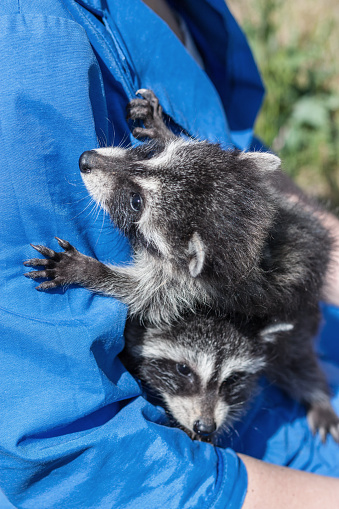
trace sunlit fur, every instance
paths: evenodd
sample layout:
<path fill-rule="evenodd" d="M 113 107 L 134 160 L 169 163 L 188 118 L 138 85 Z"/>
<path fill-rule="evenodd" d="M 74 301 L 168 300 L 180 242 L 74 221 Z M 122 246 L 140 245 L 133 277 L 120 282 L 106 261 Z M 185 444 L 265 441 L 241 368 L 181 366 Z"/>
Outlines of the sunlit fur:
<path fill-rule="evenodd" d="M 319 431 L 323 439 L 329 433 L 339 442 L 339 421 L 330 403 L 328 388 L 310 344 L 306 347 L 290 334 L 293 325 L 274 321 L 266 327 L 248 322 L 233 323 L 226 318 L 213 315 L 189 314 L 181 322 L 160 328 L 149 327 L 143 328 L 136 322 L 128 322 L 125 333 L 126 347 L 121 357 L 127 368 L 142 381 L 144 387 L 159 398 L 176 424 L 187 432 L 192 438 L 217 442 L 219 435 L 232 427 L 234 421 L 242 417 L 256 390 L 259 377 L 264 374 L 293 398 L 306 405 L 308 412 L 308 421 L 313 432 Z M 214 423 L 216 431 L 205 436 L 196 432 L 195 424 L 199 422 Z M 182 374 L 177 366 L 185 366 L 186 374 Z"/>
<path fill-rule="evenodd" d="M 227 320 L 222 318 L 190 315 L 183 322 L 160 329 L 151 327 L 146 329 L 142 334 L 133 322 L 126 329 L 126 347 L 121 358 L 128 367 L 144 384 L 159 396 L 175 422 L 194 438 L 202 438 L 193 431 L 195 421 L 207 422 L 214 421 L 216 428 L 214 438 L 226 427 L 231 426 L 235 419 L 239 417 L 255 390 L 257 380 L 266 367 L 265 342 L 260 336 L 249 337 L 246 333 L 239 330 Z M 190 371 L 188 376 L 181 375 L 177 368 L 178 365 L 186 365 Z"/>
<path fill-rule="evenodd" d="M 37 286 L 42 290 L 75 283 L 93 291 L 116 297 L 129 306 L 129 314 L 162 330 L 166 324 L 173 324 L 190 314 L 213 311 L 221 317 L 242 316 L 244 321 L 264 328 L 272 326 L 272 320 L 291 326 L 284 333 L 287 339 L 281 343 L 281 359 L 288 358 L 293 369 L 276 370 L 275 379 L 297 398 L 311 404 L 328 405 L 328 387 L 318 367 L 311 340 L 317 331 L 320 318 L 318 303 L 329 260 L 332 240 L 316 214 L 296 201 L 290 201 L 278 189 L 277 182 L 281 176 L 279 157 L 268 153 L 244 153 L 236 150 L 226 151 L 216 144 L 179 138 L 169 131 L 163 122 L 161 110 L 156 98 L 150 91 L 141 90 L 146 100 L 137 99 L 130 103 L 129 118 L 144 121 L 146 128 L 135 128 L 134 136 L 151 136 L 153 140 L 129 149 L 109 147 L 84 152 L 79 160 L 84 182 L 90 194 L 109 214 L 113 222 L 129 239 L 134 250 L 134 263 L 124 266 L 106 265 L 95 259 L 83 255 L 65 241 L 58 240 L 65 252 L 57 253 L 43 246 L 35 246 L 47 259 L 31 259 L 24 264 L 34 267 L 45 265 L 45 269 L 27 273 L 33 279 L 50 279 Z M 312 412 L 309 419 L 314 429 L 337 424 L 322 408 Z M 137 195 L 140 199 L 140 210 L 132 208 L 131 197 Z M 274 348 L 274 322 L 266 341 Z"/>
<path fill-rule="evenodd" d="M 264 153 L 244 153 L 237 151 L 224 151 L 217 144 L 177 138 L 172 135 L 168 140 L 158 139 L 127 149 L 110 147 L 86 152 L 80 161 L 87 160 L 82 169 L 82 176 L 89 193 L 110 215 L 113 223 L 129 238 L 134 250 L 134 263 L 128 266 L 119 267 L 89 260 L 79 254 L 59 271 L 60 264 L 45 274 L 55 280 L 55 285 L 77 283 L 95 291 L 114 296 L 128 305 L 131 314 L 153 324 L 170 323 L 181 317 L 187 310 L 193 311 L 202 306 L 218 309 L 221 314 L 241 313 L 249 317 L 254 316 L 268 320 L 273 316 L 283 321 L 295 323 L 302 316 L 310 316 L 309 323 L 304 322 L 308 335 L 315 335 L 319 321 L 318 302 L 328 262 L 331 243 L 329 235 L 316 216 L 297 203 L 291 203 L 275 189 L 274 180 L 280 173 L 280 161 L 275 155 Z M 142 204 L 139 211 L 131 208 L 131 197 L 138 193 Z M 40 289 L 53 287 L 50 282 L 40 284 Z"/>
<path fill-rule="evenodd" d="M 316 217 L 296 203 L 292 204 L 274 190 L 274 174 L 279 171 L 279 159 L 271 154 L 224 151 L 217 145 L 172 137 L 168 142 L 155 140 L 138 147 L 127 149 L 96 149 L 91 156 L 91 171 L 83 174 L 84 182 L 92 195 L 111 216 L 113 221 L 130 239 L 135 251 L 135 268 L 122 269 L 110 267 L 125 276 L 119 278 L 120 285 L 113 276 L 98 284 L 101 292 L 117 296 L 129 305 L 132 314 L 141 316 L 152 323 L 171 322 L 188 309 L 193 310 L 202 303 L 226 312 L 239 312 L 251 316 L 276 316 L 290 320 L 304 309 L 315 316 L 323 277 L 327 266 L 330 241 L 327 234 Z M 129 199 L 131 193 L 138 193 L 142 196 L 143 209 L 136 213 L 130 209 Z M 309 328 L 315 331 L 319 319 L 315 318 Z M 93 283 L 89 287 L 96 289 Z"/>

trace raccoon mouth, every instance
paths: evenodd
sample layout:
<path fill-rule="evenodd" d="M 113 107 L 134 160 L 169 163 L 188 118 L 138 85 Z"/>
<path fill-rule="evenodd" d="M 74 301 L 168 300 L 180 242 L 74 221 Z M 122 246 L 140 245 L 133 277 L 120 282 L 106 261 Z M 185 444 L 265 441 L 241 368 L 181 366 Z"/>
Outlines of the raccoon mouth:
<path fill-rule="evenodd" d="M 165 408 L 169 421 L 169 426 L 177 428 L 183 431 L 188 435 L 191 440 L 194 440 L 202 442 L 210 443 L 214 445 L 218 435 L 218 431 L 220 431 L 220 428 L 217 428 L 214 432 L 209 435 L 200 435 L 196 433 L 191 429 L 188 428 L 175 419 L 169 411 L 169 410 Z"/>
<path fill-rule="evenodd" d="M 180 429 L 186 433 L 191 439 L 192 440 L 204 442 L 214 444 L 217 433 L 218 430 L 217 430 L 211 434 L 206 436 L 200 435 L 196 433 L 188 428 L 175 421 L 172 418 L 171 423 L 171 424 L 175 427 Z"/>
<path fill-rule="evenodd" d="M 212 435 L 206 436 L 202 436 L 195 434 L 194 435 L 193 440 L 204 442 L 214 444 L 214 434 Z"/>
<path fill-rule="evenodd" d="M 192 440 L 199 441 L 207 443 L 215 444 L 215 431 L 213 434 L 205 436 L 201 435 L 197 435 L 199 434 L 192 432 L 191 431 L 189 435 Z"/>

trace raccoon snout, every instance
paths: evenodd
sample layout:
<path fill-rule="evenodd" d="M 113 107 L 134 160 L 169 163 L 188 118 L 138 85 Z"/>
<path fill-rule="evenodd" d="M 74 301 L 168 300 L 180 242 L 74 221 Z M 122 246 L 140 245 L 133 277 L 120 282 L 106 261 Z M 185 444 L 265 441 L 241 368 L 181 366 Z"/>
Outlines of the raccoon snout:
<path fill-rule="evenodd" d="M 216 429 L 216 425 L 214 421 L 209 419 L 205 420 L 201 419 L 196 421 L 195 420 L 193 427 L 193 431 L 198 435 L 206 437 L 207 436 L 211 435 Z"/>
<path fill-rule="evenodd" d="M 79 159 L 79 167 L 81 172 L 84 173 L 90 173 L 94 167 L 94 163 L 95 157 L 94 151 L 89 150 L 91 151 L 86 151 L 82 153 Z"/>

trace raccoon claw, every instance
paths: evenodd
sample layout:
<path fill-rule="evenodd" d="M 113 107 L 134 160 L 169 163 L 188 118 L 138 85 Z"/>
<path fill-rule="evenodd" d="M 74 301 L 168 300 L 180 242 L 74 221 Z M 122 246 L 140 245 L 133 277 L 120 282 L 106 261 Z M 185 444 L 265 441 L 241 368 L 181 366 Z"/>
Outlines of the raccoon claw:
<path fill-rule="evenodd" d="M 151 90 L 141 89 L 135 93 L 141 95 L 142 99 L 139 98 L 131 100 L 127 107 L 127 119 L 136 120 L 142 120 L 144 124 L 144 128 L 137 127 L 133 129 L 132 133 L 134 137 L 138 139 L 147 138 L 156 138 L 166 140 L 177 138 L 175 136 L 166 126 L 163 119 L 163 111 L 158 99 Z"/>
<path fill-rule="evenodd" d="M 313 404 L 307 414 L 307 418 L 311 432 L 315 435 L 318 431 L 322 442 L 325 443 L 328 434 L 330 434 L 337 443 L 339 443 L 339 418 L 335 412 L 330 404 L 326 405 L 322 404 Z"/>
<path fill-rule="evenodd" d="M 47 266 L 47 267 L 52 268 L 55 266 L 55 262 L 51 259 L 44 259 L 38 258 L 34 258 L 23 262 L 23 265 L 30 267 Z M 29 272 L 27 275 L 30 274 Z"/>
<path fill-rule="evenodd" d="M 35 258 L 25 261 L 23 265 L 30 267 L 44 267 L 44 270 L 33 271 L 23 274 L 27 277 L 33 280 L 40 279 L 49 279 L 49 281 L 42 282 L 36 289 L 40 291 L 55 288 L 61 286 L 65 286 L 77 281 L 76 273 L 76 269 L 79 264 L 79 258 L 83 257 L 69 242 L 56 237 L 59 244 L 64 250 L 64 252 L 57 252 L 45 246 L 39 245 L 32 245 L 33 248 L 47 258 L 43 259 Z"/>
<path fill-rule="evenodd" d="M 58 253 L 47 247 L 42 245 L 36 245 L 30 244 L 33 248 L 44 256 L 45 256 L 53 260 L 59 261 L 60 257 Z M 32 260 L 28 260 L 30 261 L 24 262 L 25 265 L 28 265 Z M 45 265 L 45 263 L 40 263 L 40 265 Z M 34 259 L 34 260 L 38 260 L 39 259 Z M 43 261 L 45 260 L 40 260 Z"/>
<path fill-rule="evenodd" d="M 159 103 L 157 96 L 154 93 L 154 92 L 148 89 L 140 89 L 136 91 L 136 95 L 140 95 L 154 107 L 156 107 L 160 104 Z"/>
<path fill-rule="evenodd" d="M 77 252 L 76 248 L 69 243 L 68 241 L 61 239 L 57 237 L 54 238 L 58 241 L 58 242 L 60 246 L 61 247 L 67 252 L 73 252 L 73 253 Z"/>
<path fill-rule="evenodd" d="M 132 133 L 135 138 L 137 139 L 150 138 L 152 139 L 157 138 L 157 133 L 156 129 L 136 128 L 135 128 Z"/>
<path fill-rule="evenodd" d="M 332 436 L 335 441 L 335 442 L 339 443 L 339 423 L 335 425 L 330 426 L 329 432 Z"/>
<path fill-rule="evenodd" d="M 35 289 L 38 291 L 43 291 L 56 288 L 62 286 L 64 286 L 64 283 L 57 278 L 57 279 L 51 281 L 47 281 L 43 282 L 36 287 Z"/>
<path fill-rule="evenodd" d="M 47 278 L 54 278 L 55 276 L 55 271 L 46 269 L 48 270 L 38 271 L 32 271 L 24 274 L 24 276 L 34 280 L 36 279 Z M 40 260 L 43 262 L 46 260 Z"/>

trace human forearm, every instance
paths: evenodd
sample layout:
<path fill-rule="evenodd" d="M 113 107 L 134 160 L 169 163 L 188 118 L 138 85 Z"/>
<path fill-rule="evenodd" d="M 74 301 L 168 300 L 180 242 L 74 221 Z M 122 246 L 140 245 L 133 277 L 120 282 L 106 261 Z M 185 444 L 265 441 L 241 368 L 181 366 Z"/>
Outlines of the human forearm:
<path fill-rule="evenodd" d="M 329 228 L 333 241 L 333 247 L 326 279 L 323 290 L 323 298 L 327 303 L 335 305 L 339 307 L 339 221 L 337 217 L 329 213 L 322 213 L 321 219 L 325 227 Z"/>
<path fill-rule="evenodd" d="M 281 467 L 260 461 L 245 455 L 239 454 L 246 467 L 248 478 L 248 485 L 247 494 L 243 505 L 243 509 L 297 509 L 307 507 L 307 509 L 314 509 L 333 508 L 338 507 L 339 501 L 339 479 L 336 479 L 291 469 L 286 467 Z"/>

